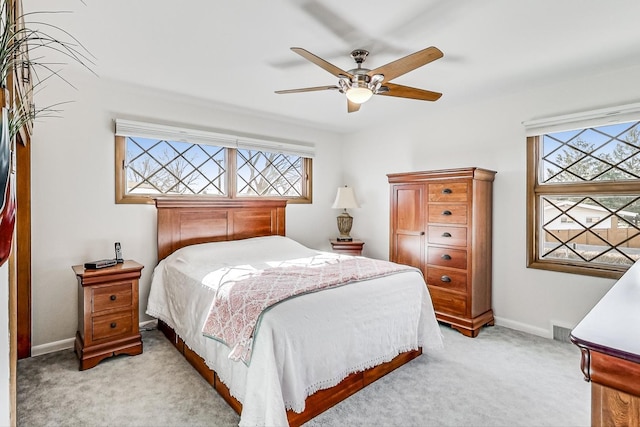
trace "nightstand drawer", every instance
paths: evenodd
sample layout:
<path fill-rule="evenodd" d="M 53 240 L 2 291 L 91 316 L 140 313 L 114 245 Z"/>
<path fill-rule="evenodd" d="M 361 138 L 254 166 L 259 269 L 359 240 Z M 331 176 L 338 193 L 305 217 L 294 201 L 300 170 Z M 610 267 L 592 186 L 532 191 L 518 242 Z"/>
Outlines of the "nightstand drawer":
<path fill-rule="evenodd" d="M 430 204 L 428 207 L 428 222 L 431 223 L 460 224 L 467 224 L 467 213 L 468 209 L 466 204 Z"/>
<path fill-rule="evenodd" d="M 97 340 L 114 337 L 113 336 L 130 334 L 132 331 L 132 325 L 133 325 L 131 313 L 130 311 L 127 312 L 117 313 L 109 315 L 94 317 L 92 320 L 92 340 Z"/>
<path fill-rule="evenodd" d="M 92 288 L 92 313 L 98 313 L 104 311 L 131 307 L 133 294 L 131 282 L 126 282 L 124 283 Z"/>
<path fill-rule="evenodd" d="M 445 248 L 429 246 L 427 249 L 427 264 L 460 269 L 467 269 L 467 251 L 463 249 L 459 249 Z"/>

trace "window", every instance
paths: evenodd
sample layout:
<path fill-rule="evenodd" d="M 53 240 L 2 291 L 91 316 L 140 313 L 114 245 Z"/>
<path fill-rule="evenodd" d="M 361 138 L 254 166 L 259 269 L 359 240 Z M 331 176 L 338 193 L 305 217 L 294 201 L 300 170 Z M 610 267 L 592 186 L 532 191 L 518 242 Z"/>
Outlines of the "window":
<path fill-rule="evenodd" d="M 622 123 L 608 124 L 565 131 L 539 133 L 528 136 L 528 232 L 528 267 L 613 278 L 620 277 L 640 256 L 640 120 Z"/>
<path fill-rule="evenodd" d="M 266 198 L 284 198 L 293 203 L 311 203 L 311 175 L 313 148 L 309 146 L 244 138 L 231 135 L 189 130 L 150 124 L 118 120 L 116 124 L 116 203 L 153 203 L 153 198 L 162 195 L 175 197 Z"/>

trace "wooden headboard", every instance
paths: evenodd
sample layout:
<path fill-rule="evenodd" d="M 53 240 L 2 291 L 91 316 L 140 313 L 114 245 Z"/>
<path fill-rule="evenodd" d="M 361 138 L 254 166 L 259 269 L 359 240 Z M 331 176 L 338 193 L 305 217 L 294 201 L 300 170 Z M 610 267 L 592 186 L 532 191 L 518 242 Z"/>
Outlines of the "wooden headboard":
<path fill-rule="evenodd" d="M 285 214 L 286 200 L 220 200 L 169 198 L 159 198 L 155 200 L 157 211 L 157 228 L 158 262 L 178 249 L 191 244 L 242 239 L 246 238 L 273 235 L 285 235 Z"/>

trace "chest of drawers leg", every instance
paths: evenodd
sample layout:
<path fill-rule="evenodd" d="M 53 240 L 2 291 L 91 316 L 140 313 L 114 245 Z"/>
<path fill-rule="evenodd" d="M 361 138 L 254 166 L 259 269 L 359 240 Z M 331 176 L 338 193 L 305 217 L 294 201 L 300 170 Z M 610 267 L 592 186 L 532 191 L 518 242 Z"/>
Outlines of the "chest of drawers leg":
<path fill-rule="evenodd" d="M 96 270 L 86 269 L 81 266 L 73 266 L 78 282 L 78 328 L 75 341 L 75 351 L 80 363 L 80 370 L 92 368 L 105 358 L 122 354 L 134 355 L 141 354 L 144 348 L 139 330 L 139 309 L 138 284 L 143 266 L 134 261 L 126 261 L 115 266 Z"/>

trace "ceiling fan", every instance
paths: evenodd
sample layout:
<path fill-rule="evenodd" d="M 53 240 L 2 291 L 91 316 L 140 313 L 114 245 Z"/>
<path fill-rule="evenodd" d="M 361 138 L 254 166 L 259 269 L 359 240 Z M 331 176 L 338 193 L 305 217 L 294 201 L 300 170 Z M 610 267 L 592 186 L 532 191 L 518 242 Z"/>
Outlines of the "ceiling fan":
<path fill-rule="evenodd" d="M 443 57 L 443 53 L 437 47 L 429 47 L 372 70 L 361 67 L 369 53 L 366 49 L 357 49 L 351 52 L 351 56 L 357 64 L 357 68 L 345 71 L 302 48 L 292 46 L 291 50 L 339 78 L 337 85 L 323 86 L 274 91 L 278 94 L 283 94 L 327 90 L 337 90 L 346 95 L 348 111 L 349 113 L 358 111 L 361 104 L 369 100 L 374 94 L 429 101 L 435 101 L 441 97 L 441 93 L 390 83 L 391 80 L 428 63 Z"/>

